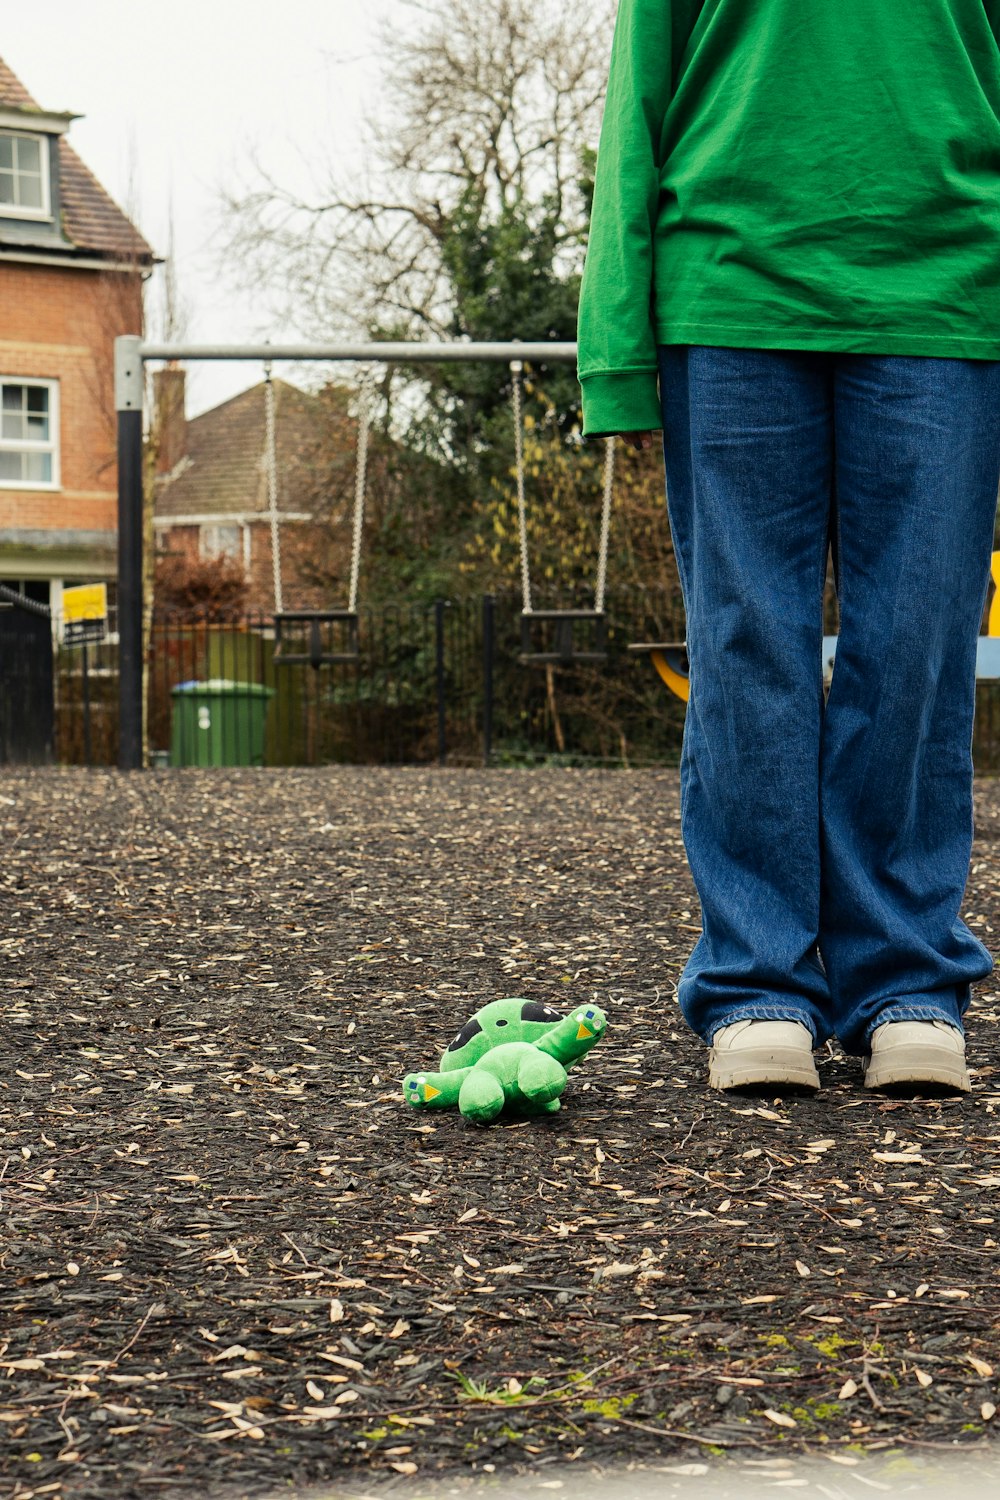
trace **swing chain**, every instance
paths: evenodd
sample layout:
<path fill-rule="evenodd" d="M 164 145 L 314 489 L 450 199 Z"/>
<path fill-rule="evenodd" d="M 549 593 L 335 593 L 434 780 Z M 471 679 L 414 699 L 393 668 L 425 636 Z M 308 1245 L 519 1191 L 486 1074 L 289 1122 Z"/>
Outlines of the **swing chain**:
<path fill-rule="evenodd" d="M 511 361 L 510 368 L 513 379 L 512 392 L 514 419 L 515 453 L 523 615 L 533 613 L 529 559 L 526 508 L 521 377 L 523 366 L 521 361 Z M 605 439 L 605 459 L 603 473 L 603 491 L 598 562 L 594 609 L 597 614 L 604 614 L 615 462 L 615 439 L 611 437 Z"/>
<path fill-rule="evenodd" d="M 271 362 L 264 364 L 265 386 L 265 458 L 271 541 L 274 602 L 275 613 L 283 612 L 283 600 L 280 533 L 278 505 L 278 484 L 276 446 L 276 424 L 275 395 L 271 371 Z"/>
<path fill-rule="evenodd" d="M 533 613 L 528 547 L 525 489 L 525 469 L 523 443 L 522 395 L 521 380 L 523 366 L 521 361 L 510 361 L 510 369 L 513 379 L 512 391 L 514 418 L 515 451 L 520 557 L 522 588 L 522 613 L 529 614 Z"/>
<path fill-rule="evenodd" d="M 597 577 L 595 596 L 595 613 L 603 614 L 604 610 L 610 531 L 610 524 L 614 476 L 615 452 L 615 438 L 605 438 L 605 456 L 603 486 L 603 496 Z"/>
<path fill-rule="evenodd" d="M 358 422 L 353 523 L 348 609 L 353 615 L 357 610 L 357 604 L 365 504 L 371 407 L 373 398 L 375 378 L 374 368 L 369 366 L 364 373 L 359 389 Z"/>

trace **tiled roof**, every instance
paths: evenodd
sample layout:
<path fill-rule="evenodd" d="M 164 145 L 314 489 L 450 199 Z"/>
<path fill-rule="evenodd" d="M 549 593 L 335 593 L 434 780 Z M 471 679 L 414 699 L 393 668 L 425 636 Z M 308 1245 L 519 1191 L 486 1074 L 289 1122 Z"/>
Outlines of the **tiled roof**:
<path fill-rule="evenodd" d="M 153 251 L 148 243 L 117 205 L 63 137 L 59 142 L 60 186 L 65 231 L 77 249 L 135 261 L 148 265 L 152 263 Z"/>
<path fill-rule="evenodd" d="M 145 265 L 153 264 L 154 255 L 150 246 L 85 165 L 63 136 L 58 143 L 60 186 L 63 230 L 73 249 L 67 253 L 82 252 L 117 260 L 126 259 Z M 0 104 L 19 109 L 36 110 L 40 107 L 6 63 L 0 57 Z M 46 235 L 46 248 L 61 249 Z"/>
<path fill-rule="evenodd" d="M 172 473 L 157 479 L 155 508 L 156 516 L 219 515 L 266 511 L 269 505 L 265 459 L 266 439 L 265 383 L 261 382 L 221 405 L 188 421 L 186 429 L 186 454 Z M 316 514 L 321 502 L 334 499 L 329 490 L 343 490 L 346 475 L 328 476 L 324 470 L 332 448 L 349 459 L 354 435 L 352 422 L 345 416 L 346 391 L 342 401 L 317 398 L 284 381 L 274 379 L 275 421 L 279 511 Z"/>
<path fill-rule="evenodd" d="M 2 58 L 0 58 L 0 104 L 39 109 L 40 107 Z"/>

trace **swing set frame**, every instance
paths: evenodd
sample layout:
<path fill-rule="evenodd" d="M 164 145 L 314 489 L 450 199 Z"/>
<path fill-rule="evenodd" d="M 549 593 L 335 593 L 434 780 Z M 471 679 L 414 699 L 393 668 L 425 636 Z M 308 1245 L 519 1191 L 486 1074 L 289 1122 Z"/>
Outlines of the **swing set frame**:
<path fill-rule="evenodd" d="M 259 363 L 267 371 L 272 362 L 351 363 L 372 366 L 463 361 L 506 363 L 517 361 L 576 363 L 576 342 L 389 341 L 352 344 L 250 344 L 208 345 L 148 342 L 135 335 L 123 335 L 115 339 L 115 406 L 117 417 L 118 503 L 119 765 L 123 771 L 143 768 L 143 454 L 145 365 L 150 362 L 233 361 Z M 317 648 L 321 619 L 346 619 L 348 623 L 348 653 L 353 652 L 357 626 L 357 580 L 353 568 L 354 588 L 346 610 L 312 612 L 305 660 L 317 666 L 332 654 Z M 302 612 L 283 612 L 286 625 L 302 624 Z M 359 505 L 355 505 L 355 534 L 359 537 Z M 275 627 L 280 635 L 283 625 L 279 618 Z"/>
<path fill-rule="evenodd" d="M 143 766 L 143 447 L 146 362 L 182 361 L 252 361 L 263 365 L 272 403 L 269 410 L 270 494 L 272 517 L 276 517 L 276 475 L 274 471 L 273 389 L 270 385 L 270 362 L 354 363 L 369 366 L 461 361 L 507 363 L 514 378 L 519 514 L 522 570 L 521 661 L 563 664 L 604 661 L 606 647 L 604 597 L 613 474 L 613 438 L 607 442 L 595 609 L 533 610 L 528 562 L 519 376 L 522 361 L 576 363 L 576 342 L 389 341 L 361 344 L 274 344 L 194 345 L 148 342 L 132 334 L 115 339 L 115 406 L 117 417 L 118 527 L 119 769 L 134 770 Z M 315 668 L 327 661 L 358 659 L 357 589 L 363 509 L 370 387 L 364 384 L 360 413 L 350 592 L 346 608 L 312 612 L 276 610 L 277 662 L 307 662 Z M 632 655 L 647 655 L 666 686 L 686 702 L 690 689 L 686 642 L 638 642 L 627 647 Z M 1000 680 L 1000 551 L 992 559 L 994 590 L 987 634 L 978 639 L 977 680 Z M 343 653 L 331 653 L 321 648 L 320 625 L 329 620 L 347 624 L 348 641 Z M 547 620 L 555 624 L 555 651 L 539 651 L 532 638 L 533 623 Z M 308 626 L 308 644 L 304 652 L 289 651 L 286 626 Z M 592 621 L 596 632 L 590 650 L 581 650 L 574 639 L 574 626 Z M 832 673 L 837 636 L 823 640 L 823 672 L 828 685 Z"/>

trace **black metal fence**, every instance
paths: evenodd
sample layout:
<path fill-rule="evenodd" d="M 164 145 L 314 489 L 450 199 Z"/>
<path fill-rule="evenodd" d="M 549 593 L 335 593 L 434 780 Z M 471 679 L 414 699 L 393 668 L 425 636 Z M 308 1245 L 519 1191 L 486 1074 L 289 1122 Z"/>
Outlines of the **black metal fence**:
<path fill-rule="evenodd" d="M 360 612 L 357 660 L 319 664 L 280 662 L 273 617 L 250 616 L 225 624 L 192 623 L 178 618 L 162 618 L 154 624 L 149 652 L 148 737 L 152 753 L 163 754 L 171 749 L 171 727 L 178 706 L 177 684 L 193 681 L 257 682 L 272 691 L 265 724 L 264 764 L 279 765 L 427 762 L 434 759 L 471 760 L 482 756 L 477 717 L 481 712 L 479 688 L 481 676 L 475 601 L 459 605 L 442 602 L 424 609 L 402 605 Z M 340 647 L 331 625 L 323 626 L 322 654 L 331 654 Z"/>
<path fill-rule="evenodd" d="M 508 765 L 544 763 L 607 766 L 670 765 L 678 762 L 685 709 L 658 678 L 648 658 L 628 653 L 629 642 L 684 639 L 683 607 L 678 590 L 609 592 L 604 657 L 599 661 L 523 663 L 520 609 L 515 595 L 480 596 L 425 604 L 387 604 L 360 610 L 356 659 L 312 665 L 277 661 L 274 617 L 251 614 L 222 624 L 161 615 L 152 623 L 147 656 L 147 738 L 153 763 L 170 764 L 181 685 L 222 681 L 260 684 L 269 689 L 262 757 L 265 765 L 448 763 Z M 61 646 L 56 653 L 56 758 L 65 763 L 114 765 L 118 750 L 118 648 L 112 639 L 103 645 Z M 973 752 L 979 772 L 1000 771 L 1000 684 L 980 683 Z M 338 621 L 322 625 L 322 655 L 346 655 Z M 534 630 L 533 648 L 554 645 L 543 621 Z M 575 626 L 577 647 L 588 651 L 590 621 Z"/>
<path fill-rule="evenodd" d="M 679 630 L 678 601 L 667 596 L 653 601 L 608 600 L 607 655 L 602 663 L 521 665 L 520 609 L 513 595 L 435 601 L 427 605 L 389 604 L 359 611 L 356 659 L 325 662 L 315 668 L 306 662 L 282 663 L 281 654 L 308 655 L 309 640 L 283 639 L 278 653 L 273 617 L 250 616 L 225 624 L 192 623 L 178 618 L 161 618 L 154 623 L 149 654 L 149 745 L 155 756 L 169 753 L 177 684 L 195 680 L 254 681 L 272 690 L 265 731 L 264 764 L 383 763 L 514 764 L 556 759 L 579 764 L 668 763 L 678 755 L 684 708 L 666 693 L 649 664 L 628 655 L 627 642 L 653 631 Z M 321 655 L 344 655 L 340 621 L 322 625 Z"/>

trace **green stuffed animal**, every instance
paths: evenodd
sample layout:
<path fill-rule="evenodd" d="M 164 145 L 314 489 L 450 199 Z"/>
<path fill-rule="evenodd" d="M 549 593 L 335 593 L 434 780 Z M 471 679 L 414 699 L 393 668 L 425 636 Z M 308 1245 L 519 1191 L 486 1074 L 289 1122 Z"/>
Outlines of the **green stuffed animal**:
<path fill-rule="evenodd" d="M 508 1105 L 525 1115 L 552 1113 L 560 1109 L 560 1097 L 567 1082 L 567 1068 L 590 1050 L 606 1031 L 606 1014 L 596 1006 L 577 1006 L 566 1016 L 553 1008 L 519 998 L 505 998 L 484 1006 L 465 1024 L 443 1054 L 439 1073 L 410 1073 L 403 1081 L 403 1096 L 412 1107 L 438 1109 L 458 1106 L 463 1116 L 478 1123 L 490 1123 Z"/>

